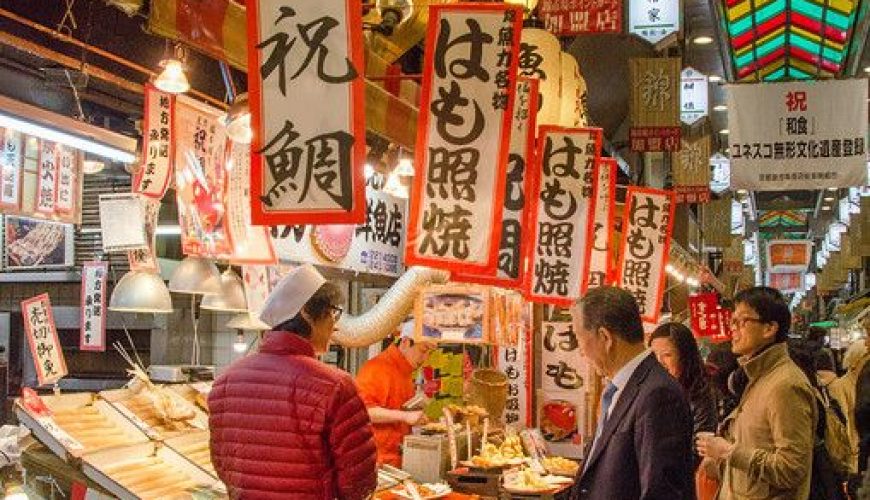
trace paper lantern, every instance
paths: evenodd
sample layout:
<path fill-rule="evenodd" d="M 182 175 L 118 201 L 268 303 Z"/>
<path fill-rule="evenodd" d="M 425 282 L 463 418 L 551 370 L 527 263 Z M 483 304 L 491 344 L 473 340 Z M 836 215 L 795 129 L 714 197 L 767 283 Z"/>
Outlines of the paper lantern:
<path fill-rule="evenodd" d="M 575 57 L 569 53 L 565 52 L 561 52 L 561 71 L 560 94 L 561 99 L 560 116 L 560 125 L 567 127 L 582 127 L 587 125 L 583 108 L 583 96 L 585 84 L 580 74 L 580 69 Z"/>
<path fill-rule="evenodd" d="M 532 28 L 524 28 L 522 32 L 519 62 L 519 75 L 539 79 L 539 109 L 537 117 L 537 125 L 560 125 L 560 113 L 561 103 L 560 92 L 561 70 L 561 47 L 557 37 L 544 29 Z"/>

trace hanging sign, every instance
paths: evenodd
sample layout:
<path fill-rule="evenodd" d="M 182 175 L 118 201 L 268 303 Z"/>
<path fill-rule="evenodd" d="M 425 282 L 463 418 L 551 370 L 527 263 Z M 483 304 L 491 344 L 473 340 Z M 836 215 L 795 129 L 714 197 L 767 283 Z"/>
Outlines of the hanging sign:
<path fill-rule="evenodd" d="M 674 154 L 673 175 L 673 182 L 677 203 L 708 203 L 710 199 L 710 139 L 708 135 L 695 138 L 682 138 L 680 151 Z"/>
<path fill-rule="evenodd" d="M 707 116 L 709 103 L 708 96 L 708 77 L 691 67 L 687 67 L 681 71 L 680 80 L 681 121 L 687 125 L 693 125 L 699 120 Z"/>
<path fill-rule="evenodd" d="M 72 212 L 75 206 L 76 176 L 78 172 L 76 167 L 78 154 L 74 149 L 58 144 L 57 147 L 58 176 L 56 202 L 55 208 L 57 213 L 68 214 Z"/>
<path fill-rule="evenodd" d="M 718 295 L 715 293 L 700 293 L 688 296 L 688 308 L 690 312 L 691 325 L 693 334 L 697 337 L 712 337 L 721 334 L 719 315 Z"/>
<path fill-rule="evenodd" d="M 144 100 L 143 147 L 144 163 L 135 177 L 133 183 L 133 191 L 151 198 L 162 199 L 169 184 L 171 172 L 172 147 L 174 143 L 173 132 L 173 112 L 174 96 L 160 91 L 150 84 L 145 84 Z"/>
<path fill-rule="evenodd" d="M 681 7 L 680 0 L 629 0 L 629 32 L 643 39 L 652 44 L 656 44 L 671 34 L 680 31 Z"/>
<path fill-rule="evenodd" d="M 614 33 L 620 33 L 622 29 L 622 15 L 623 9 L 622 2 L 617 0 L 601 0 L 597 1 L 583 0 L 541 0 L 538 6 L 538 14 L 544 22 L 547 30 L 559 36 L 575 36 L 585 34 Z"/>
<path fill-rule="evenodd" d="M 252 222 L 257 225 L 330 224 L 360 223 L 364 217 L 365 205 L 364 179 L 365 145 L 362 8 L 358 0 L 324 2 L 320 0 L 302 0 L 294 2 L 292 8 L 280 0 L 263 0 L 246 4 L 249 29 L 247 39 L 251 117 L 254 140 L 252 146 L 251 185 Z"/>
<path fill-rule="evenodd" d="M 0 129 L 0 139 L 2 139 L 2 149 L 0 149 L 0 209 L 9 208 L 16 210 L 20 209 L 21 201 L 21 190 L 23 163 L 23 136 L 20 132 L 10 129 Z"/>
<path fill-rule="evenodd" d="M 409 265 L 427 265 L 432 267 L 494 275 L 498 258 L 511 126 L 522 18 L 522 8 L 503 4 L 430 5 L 429 27 L 426 44 L 416 161 L 420 173 L 414 178 L 405 262 Z"/>
<path fill-rule="evenodd" d="M 35 297 L 22 301 L 21 306 L 24 324 L 29 346 L 36 370 L 39 384 L 41 386 L 55 383 L 61 378 L 68 374 L 66 363 L 58 337 L 48 294 L 42 294 Z"/>
<path fill-rule="evenodd" d="M 587 245 L 587 256 L 588 268 L 583 275 L 582 291 L 583 295 L 590 288 L 605 286 L 611 283 L 611 251 L 610 238 L 615 228 L 617 161 L 612 158 L 602 158 L 596 164 L 594 174 L 595 184 L 593 190 L 593 200 L 591 238 L 591 244 Z"/>
<path fill-rule="evenodd" d="M 80 349 L 84 351 L 106 351 L 106 288 L 108 263 L 104 261 L 93 261 L 84 263 L 82 270 L 81 293 L 81 324 Z"/>
<path fill-rule="evenodd" d="M 243 265 L 242 268 L 244 289 L 248 310 L 252 317 L 258 318 L 271 290 L 268 267 L 264 265 Z"/>
<path fill-rule="evenodd" d="M 56 209 L 57 189 L 58 182 L 57 178 L 58 174 L 57 156 L 57 144 L 53 142 L 42 140 L 39 145 L 39 160 L 37 178 L 37 195 L 36 212 L 46 215 L 53 215 Z"/>
<path fill-rule="evenodd" d="M 532 353 L 531 336 L 526 328 L 522 328 L 519 333 L 518 343 L 513 346 L 501 346 L 497 348 L 498 358 L 497 366 L 507 375 L 508 391 L 503 417 L 503 421 L 507 426 L 515 428 L 529 428 L 532 424 L 532 382 L 531 378 L 532 368 Z"/>
<path fill-rule="evenodd" d="M 636 299 L 639 306 L 642 319 L 648 322 L 657 323 L 660 314 L 661 304 L 666 283 L 665 267 L 668 259 L 675 205 L 673 192 L 630 186 L 628 190 L 623 218 L 623 232 L 617 282 L 618 286 L 630 292 Z"/>
<path fill-rule="evenodd" d="M 136 271 L 159 272 L 159 267 L 156 256 L 156 229 L 158 222 L 161 205 L 161 201 L 158 199 L 141 196 L 139 200 L 144 218 L 144 225 L 145 239 L 147 244 L 147 248 L 140 248 L 128 251 L 128 261 L 130 270 Z"/>
<path fill-rule="evenodd" d="M 496 274 L 492 276 L 486 276 L 457 273 L 452 273 L 452 280 L 474 282 L 517 289 L 522 285 L 526 270 L 523 257 L 527 251 L 526 247 L 530 244 L 528 236 L 528 202 L 531 189 L 531 176 L 529 171 L 534 164 L 536 121 L 536 115 L 539 80 L 519 76 L 515 94 L 508 161 L 502 219 L 502 232 L 500 240 Z"/>
<path fill-rule="evenodd" d="M 709 158 L 712 169 L 710 188 L 713 193 L 720 194 L 726 191 L 730 188 L 730 160 L 725 156 L 718 152 Z"/>
<path fill-rule="evenodd" d="M 536 28 L 524 28 L 522 31 L 519 56 L 518 74 L 530 78 L 536 78 L 540 81 L 539 88 L 538 110 L 536 120 L 537 126 L 548 125 L 559 125 L 561 110 L 560 84 L 561 78 L 561 46 L 558 38 L 548 31 Z"/>
<path fill-rule="evenodd" d="M 529 270 L 524 288 L 525 295 L 530 300 L 569 306 L 580 294 L 583 277 L 588 269 L 586 260 L 591 231 L 591 210 L 594 186 L 594 167 L 600 156 L 602 131 L 594 128 L 572 129 L 548 126 L 539 128 L 538 157 L 540 166 L 533 171 L 533 195 L 529 206 L 530 212 L 531 244 L 527 256 Z"/>
<path fill-rule="evenodd" d="M 767 272 L 767 286 L 774 288 L 783 293 L 791 293 L 804 290 L 804 286 L 803 279 L 804 273 L 800 272 Z"/>
<path fill-rule="evenodd" d="M 104 252 L 108 253 L 148 248 L 148 241 L 145 234 L 145 219 L 139 195 L 134 193 L 99 194 L 99 206 L 101 237 Z"/>
<path fill-rule="evenodd" d="M 808 81 L 728 86 L 728 118 L 732 173 L 732 189 L 775 190 L 821 189 L 831 187 L 844 187 L 868 184 L 866 153 L 868 102 L 867 79 Z"/>
<path fill-rule="evenodd" d="M 273 264 L 277 262 L 274 245 L 267 226 L 257 226 L 252 224 L 250 198 L 251 194 L 250 185 L 250 145 L 232 142 L 229 147 L 228 172 L 228 182 L 225 201 L 227 224 L 227 229 L 233 243 L 232 255 L 230 259 L 233 264 Z"/>
<path fill-rule="evenodd" d="M 809 240 L 772 240 L 767 243 L 767 262 L 769 270 L 778 272 L 787 271 L 795 271 L 802 272 L 806 270 L 811 261 L 813 242 Z"/>
<path fill-rule="evenodd" d="M 585 81 L 583 81 L 577 61 L 575 57 L 569 53 L 561 52 L 561 94 L 560 125 L 567 127 L 583 127 L 587 126 L 587 118 L 584 107 L 585 90 Z"/>
<path fill-rule="evenodd" d="M 677 58 L 631 58 L 629 62 L 630 88 L 630 132 L 631 150 L 641 152 L 675 151 L 679 150 L 681 137 L 679 90 L 681 59 Z"/>

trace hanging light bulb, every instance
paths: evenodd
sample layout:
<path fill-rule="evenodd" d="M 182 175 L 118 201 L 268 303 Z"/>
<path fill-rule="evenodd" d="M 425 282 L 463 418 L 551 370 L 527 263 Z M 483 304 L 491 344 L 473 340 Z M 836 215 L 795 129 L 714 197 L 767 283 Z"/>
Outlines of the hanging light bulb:
<path fill-rule="evenodd" d="M 227 135 L 232 141 L 243 144 L 251 144 L 253 133 L 251 126 L 251 117 L 247 93 L 237 95 L 230 107 L 225 118 L 225 124 L 227 128 Z"/>
<path fill-rule="evenodd" d="M 247 343 L 242 332 L 239 332 L 237 336 L 236 340 L 233 344 L 233 351 L 237 353 L 241 354 L 246 352 L 248 347 Z"/>
<path fill-rule="evenodd" d="M 155 87 L 160 90 L 172 94 L 179 94 L 184 93 L 191 89 L 181 61 L 184 54 L 183 49 L 179 46 L 175 46 L 175 56 L 166 58 L 159 63 L 163 70 L 154 82 Z"/>
<path fill-rule="evenodd" d="M 402 177 L 412 177 L 416 174 L 412 163 L 410 159 L 404 158 L 398 161 L 398 165 L 395 171 L 395 174 Z"/>

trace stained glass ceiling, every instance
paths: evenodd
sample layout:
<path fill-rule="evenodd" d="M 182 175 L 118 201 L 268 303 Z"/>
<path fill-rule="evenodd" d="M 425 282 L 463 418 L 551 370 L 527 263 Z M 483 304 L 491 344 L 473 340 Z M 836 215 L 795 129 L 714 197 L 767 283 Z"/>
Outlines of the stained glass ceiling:
<path fill-rule="evenodd" d="M 759 220 L 759 227 L 764 228 L 784 227 L 783 228 L 806 226 L 807 222 L 807 214 L 801 211 L 795 210 L 771 210 L 760 215 Z"/>
<path fill-rule="evenodd" d="M 856 18 L 858 0 L 721 0 L 724 8 L 724 20 L 727 26 L 731 57 L 736 80 L 743 81 L 828 78 L 838 75 L 844 67 Z"/>

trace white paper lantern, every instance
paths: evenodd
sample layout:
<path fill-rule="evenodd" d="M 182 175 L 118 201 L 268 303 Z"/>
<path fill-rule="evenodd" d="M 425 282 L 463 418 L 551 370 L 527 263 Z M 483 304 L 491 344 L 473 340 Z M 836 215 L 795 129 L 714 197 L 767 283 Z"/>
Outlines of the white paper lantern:
<path fill-rule="evenodd" d="M 560 92 L 561 70 L 561 50 L 559 41 L 557 37 L 544 29 L 532 28 L 524 28 L 522 31 L 519 70 L 520 75 L 539 79 L 539 104 L 540 108 L 537 117 L 537 125 L 560 125 L 560 111 L 561 105 Z"/>

